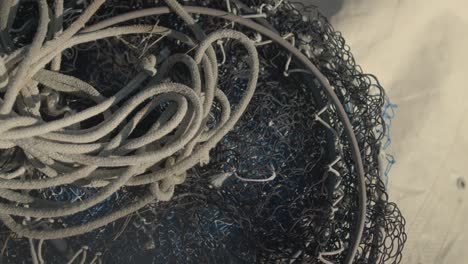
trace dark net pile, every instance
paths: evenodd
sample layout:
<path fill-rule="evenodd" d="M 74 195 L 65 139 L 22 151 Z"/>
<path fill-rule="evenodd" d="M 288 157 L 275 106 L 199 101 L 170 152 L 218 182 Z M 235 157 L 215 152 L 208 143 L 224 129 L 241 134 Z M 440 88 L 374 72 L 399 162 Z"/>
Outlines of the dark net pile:
<path fill-rule="evenodd" d="M 207 35 L 222 29 L 231 29 L 243 33 L 256 43 L 260 65 L 255 92 L 247 108 L 235 126 L 209 151 L 209 159 L 189 169 L 185 181 L 177 186 L 169 202 L 157 199 L 140 209 L 104 226 L 76 236 L 46 240 L 18 236 L 5 226 L 0 225 L 0 263 L 68 263 L 194 263 L 346 263 L 359 219 L 359 191 L 350 140 L 334 106 L 330 102 L 319 80 L 285 49 L 248 27 L 217 17 L 192 14 L 195 21 Z M 363 160 L 367 201 L 364 230 L 353 263 L 400 263 L 406 238 L 405 221 L 396 204 L 389 201 L 384 180 L 386 161 L 382 150 L 387 127 L 382 113 L 386 102 L 385 92 L 373 75 L 364 73 L 354 60 L 343 38 L 314 7 L 286 1 L 234 0 L 226 1 L 200 0 L 196 1 L 178 1 L 183 5 L 209 7 L 249 18 L 277 33 L 306 55 L 332 85 L 351 122 Z M 75 77 L 92 85 L 106 98 L 115 94 L 139 72 L 139 64 L 145 56 L 152 54 L 156 57 L 156 71 L 170 55 L 178 53 L 193 55 L 196 48 L 163 35 L 131 34 L 102 39 L 76 45 L 63 51 L 60 72 Z M 249 80 L 248 52 L 236 40 L 223 39 L 212 44 L 219 64 L 218 85 L 233 106 L 239 105 Z M 146 185 L 121 187 L 95 206 L 79 212 L 54 219 L 14 216 L 15 221 L 44 229 L 64 228 L 93 221 L 145 197 Z M 18 6 L 6 39 L 2 36 L 3 54 L 10 54 L 16 49 L 30 44 L 38 23 L 38 10 L 35 4 L 26 1 Z M 54 202 L 73 203 L 88 199 L 100 191 L 99 186 L 89 187 L 85 181 L 30 191 L 30 195 Z M 91 107 L 96 103 L 67 93 L 46 94 L 42 107 L 46 121 L 63 116 L 67 109 L 78 111 Z M 165 1 L 109 0 L 102 5 L 86 25 L 92 25 L 109 18 L 136 10 L 166 6 Z M 167 27 L 192 36 L 191 28 L 175 13 L 141 17 L 126 21 L 120 25 L 140 24 Z M 27 157 L 20 148 L 0 149 L 0 173 L 14 172 Z M 64 0 L 63 24 L 65 29 L 74 22 L 93 1 Z M 171 81 L 189 85 L 192 81 L 188 69 L 175 66 L 166 76 Z M 222 105 L 215 100 L 206 124 L 210 129 L 221 125 Z M 169 105 L 161 104 L 150 112 L 146 120 L 158 119 Z M 153 125 L 148 121 L 136 126 L 133 137 L 141 136 Z M 103 121 L 97 117 L 82 122 L 82 127 L 91 127 Z M 47 1 L 52 9 L 55 1 Z"/>

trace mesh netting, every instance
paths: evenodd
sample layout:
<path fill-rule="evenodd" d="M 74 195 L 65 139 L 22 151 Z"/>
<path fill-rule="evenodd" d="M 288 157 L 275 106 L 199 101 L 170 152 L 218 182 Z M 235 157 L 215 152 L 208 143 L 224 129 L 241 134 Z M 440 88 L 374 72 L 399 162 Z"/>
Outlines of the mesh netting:
<path fill-rule="evenodd" d="M 5 225 L 0 229 L 1 253 L 0 262 L 13 263 L 28 261 L 51 263 L 75 262 L 106 263 L 400 263 L 406 238 L 405 221 L 396 204 L 389 202 L 386 187 L 388 170 L 393 163 L 393 157 L 384 153 L 389 143 L 389 120 L 387 110 L 392 107 L 377 79 L 372 74 L 365 74 L 355 62 L 343 38 L 314 7 L 286 1 L 231 0 L 227 1 L 204 0 L 200 1 L 179 1 L 184 5 L 205 7 L 230 13 L 256 23 L 280 36 L 307 57 L 327 79 L 349 118 L 360 151 L 364 172 L 365 194 L 359 187 L 359 170 L 353 153 L 354 147 L 338 109 L 325 90 L 324 84 L 293 53 L 254 28 L 221 14 L 215 15 L 187 10 L 207 36 L 225 30 L 241 32 L 254 43 L 258 56 L 259 68 L 255 91 L 240 119 L 209 151 L 209 158 L 204 154 L 183 173 L 183 181 L 167 183 L 160 179 L 138 185 L 138 177 L 149 171 L 157 172 L 177 166 L 187 152 L 189 145 L 129 176 L 129 180 L 92 206 L 54 217 L 40 216 L 32 211 L 77 205 L 99 195 L 107 184 L 117 181 L 112 176 L 122 174 L 120 166 L 101 165 L 104 169 L 86 178 L 42 188 L 8 188 L 8 182 L 51 178 L 50 171 L 38 165 L 48 165 L 61 175 L 65 169 L 78 170 L 69 159 L 82 165 L 91 162 L 77 157 L 37 153 L 31 145 L 12 140 L 14 148 L 1 141 L 0 164 L 2 211 L 0 215 Z M 173 83 L 194 87 L 193 71 L 187 65 L 164 70 L 164 64 L 178 53 L 194 59 L 201 44 L 186 42 L 165 32 L 155 34 L 155 27 L 165 27 L 189 36 L 198 34 L 180 13 L 169 13 L 161 9 L 175 1 L 130 1 L 112 0 L 103 4 L 75 37 L 116 26 L 151 25 L 144 33 L 118 34 L 73 45 L 62 51 L 59 67 L 44 65 L 45 69 L 74 77 L 95 88 L 103 98 L 109 98 L 125 88 L 142 72 L 142 61 L 151 61 L 158 74 L 141 81 L 138 86 Z M 212 103 L 204 121 L 206 131 L 215 131 L 225 125 L 226 100 L 233 110 L 240 108 L 252 77 L 251 52 L 238 39 L 220 38 L 209 44 L 217 58 L 217 87 L 223 92 Z M 18 62 L 27 58 L 16 59 L 32 41 L 40 16 L 34 3 L 26 2 L 19 5 L 7 31 L 1 35 L 5 72 L 0 74 L 11 81 L 21 71 Z M 60 84 L 51 77 L 36 78 L 40 106 L 26 103 L 25 109 L 37 108 L 43 122 L 53 122 L 100 104 L 93 96 L 85 97 L 48 87 Z M 129 141 L 143 137 L 153 128 L 154 120 L 162 120 L 171 107 L 171 98 L 152 107 L 128 135 Z M 73 236 L 59 235 L 43 241 L 41 235 L 94 222 L 146 199 L 140 209 L 123 214 L 103 226 L 97 226 Z M 110 152 L 106 158 L 135 156 L 148 150 L 162 148 L 191 128 L 181 123 L 177 129 L 148 145 L 125 152 Z M 65 31 L 94 4 L 89 1 L 64 1 L 63 24 Z M 79 122 L 80 129 L 89 129 L 109 118 L 103 114 Z M 115 130 L 123 131 L 146 106 L 142 104 L 134 109 Z M 131 91 L 109 111 L 116 114 L 137 92 Z M 209 86 L 206 74 L 214 67 L 200 67 L 203 85 Z M 13 195 L 3 189 L 35 199 L 15 201 Z M 197 95 L 202 103 L 210 100 L 207 90 Z M 47 159 L 58 160 L 64 168 L 47 163 Z M 365 198 L 365 216 L 360 216 L 363 194 Z M 105 24 L 119 15 L 128 19 Z M 0 133 L 9 132 L 13 127 L 0 126 Z M 185 65 L 180 54 L 174 65 Z M 27 167 L 22 175 L 12 175 L 22 167 Z M 209 141 L 200 140 L 195 151 Z M 108 142 L 109 137 L 93 143 Z M 120 135 L 109 131 L 110 138 Z M 25 208 L 25 214 L 13 207 Z M 0 89 L 4 102 L 7 94 Z M 152 102 L 156 94 L 145 99 Z M 0 15 L 6 9 L 0 5 Z M 75 124 L 65 129 L 77 129 Z M 50 31 L 60 32 L 59 27 Z"/>

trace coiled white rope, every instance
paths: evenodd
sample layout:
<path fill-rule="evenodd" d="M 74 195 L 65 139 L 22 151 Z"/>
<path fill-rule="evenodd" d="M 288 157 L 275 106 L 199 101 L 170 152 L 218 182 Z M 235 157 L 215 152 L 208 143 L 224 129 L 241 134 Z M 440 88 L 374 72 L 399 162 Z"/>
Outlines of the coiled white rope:
<path fill-rule="evenodd" d="M 0 204 L 0 220 L 18 235 L 39 239 L 54 239 L 72 236 L 91 231 L 135 211 L 156 200 L 166 201 L 171 199 L 176 185 L 184 183 L 187 169 L 206 161 L 209 152 L 234 126 L 245 110 L 254 93 L 259 73 L 259 61 L 254 42 L 241 32 L 230 30 L 221 30 L 206 36 L 186 12 L 181 12 L 176 5 L 171 5 L 192 28 L 198 41 L 193 40 L 184 34 L 160 26 L 138 25 L 104 28 L 92 31 L 83 30 L 85 24 L 105 1 L 95 0 L 69 28 L 58 27 L 54 40 L 44 42 L 48 26 L 48 8 L 45 0 L 41 0 L 39 4 L 40 14 L 39 28 L 31 45 L 12 52 L 0 61 L 0 91 L 5 92 L 0 102 L 0 149 L 18 148 L 24 153 L 26 158 L 21 166 L 13 171 L 0 173 L 0 197 L 5 199 Z M 140 72 L 113 96 L 105 97 L 96 88 L 82 80 L 59 72 L 61 53 L 66 49 L 82 43 L 128 34 L 157 34 L 178 40 L 195 48 L 195 55 L 175 54 L 167 58 L 156 70 L 156 57 L 150 54 L 142 59 Z M 212 46 L 217 40 L 232 39 L 243 45 L 248 55 L 248 63 L 251 69 L 243 97 L 235 106 L 231 106 L 226 96 L 217 85 L 217 70 L 218 62 Z M 70 216 L 96 206 L 127 185 L 144 185 L 148 187 L 147 194 L 128 205 L 90 222 L 65 228 L 40 229 L 18 223 L 12 216 L 40 218 L 53 218 Z M 52 93 L 61 94 L 69 93 L 92 101 L 96 104 L 81 111 L 66 109 L 67 114 L 52 121 L 45 121 L 40 110 L 42 102 L 36 98 Z M 73 185 L 98 188 L 97 192 L 88 198 L 71 203 L 56 202 L 35 197 L 29 192 L 64 185 Z M 185 65 L 190 72 L 191 82 L 190 86 L 170 81 L 167 76 L 173 66 L 179 63 Z M 142 136 L 134 137 L 131 133 L 158 107 L 164 110 Z M 219 103 L 222 113 L 214 128 L 208 129 L 207 121 L 215 101 Z M 91 128 L 81 128 L 81 122 L 100 116 L 104 120 Z M 51 64 L 50 70 L 46 69 Z"/>

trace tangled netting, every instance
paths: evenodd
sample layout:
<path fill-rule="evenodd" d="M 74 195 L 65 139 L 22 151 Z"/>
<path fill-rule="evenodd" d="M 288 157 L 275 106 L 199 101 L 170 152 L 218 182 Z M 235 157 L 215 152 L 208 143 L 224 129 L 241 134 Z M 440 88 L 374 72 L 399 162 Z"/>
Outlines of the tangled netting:
<path fill-rule="evenodd" d="M 388 133 L 384 118 L 385 92 L 374 76 L 362 73 L 341 36 L 314 7 L 282 1 L 226 0 L 183 1 L 183 6 L 175 0 L 153 1 L 49 1 L 24 2 L 5 0 L 0 5 L 0 90 L 0 219 L 12 233 L 5 238 L 0 258 L 15 262 L 21 251 L 28 246 L 34 263 L 90 262 L 147 263 L 400 263 L 405 240 L 405 221 L 395 204 L 388 202 L 384 180 L 387 166 L 383 140 Z M 18 240 L 16 249 L 8 247 L 9 240 Z"/>

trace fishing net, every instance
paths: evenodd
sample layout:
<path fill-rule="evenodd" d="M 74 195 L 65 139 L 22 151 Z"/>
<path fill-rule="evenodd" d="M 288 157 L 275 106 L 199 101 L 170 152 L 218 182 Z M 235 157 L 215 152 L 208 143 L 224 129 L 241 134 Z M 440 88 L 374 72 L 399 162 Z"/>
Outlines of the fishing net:
<path fill-rule="evenodd" d="M 354 60 L 343 38 L 314 7 L 282 0 L 267 1 L 245 0 L 162 1 L 122 0 L 18 2 L 7 0 L 0 3 L 0 104 L 0 236 L 1 263 L 400 263 L 406 238 L 405 221 L 396 204 L 389 201 L 386 189 L 387 176 L 394 159 L 385 153 L 390 143 L 389 131 L 392 106 L 375 76 L 364 73 Z"/>

